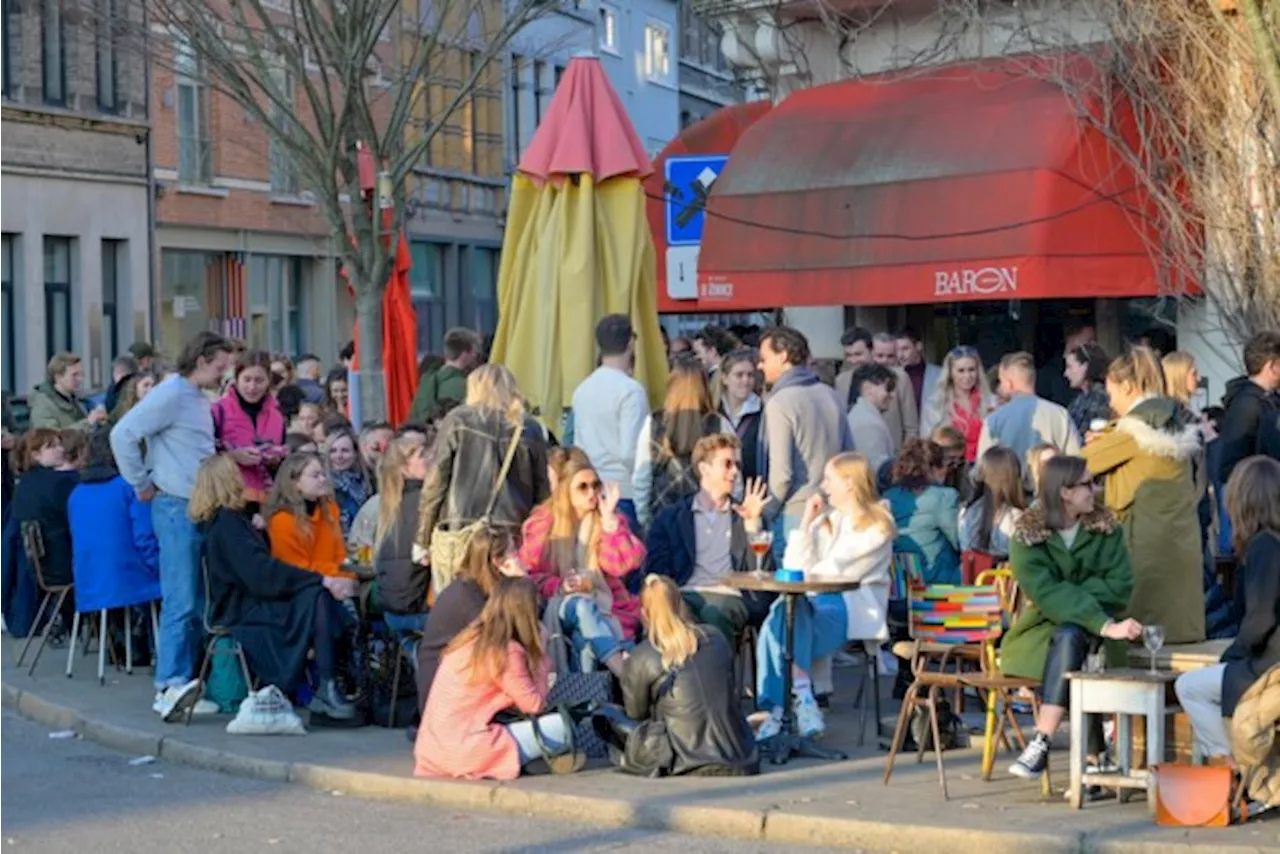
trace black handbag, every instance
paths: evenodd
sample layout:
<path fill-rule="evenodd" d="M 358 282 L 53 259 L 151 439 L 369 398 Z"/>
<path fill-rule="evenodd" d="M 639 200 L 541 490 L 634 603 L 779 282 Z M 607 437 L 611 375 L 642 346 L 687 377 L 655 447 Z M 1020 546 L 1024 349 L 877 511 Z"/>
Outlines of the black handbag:
<path fill-rule="evenodd" d="M 577 747 L 592 758 L 605 758 L 608 754 L 607 746 L 595 731 L 590 720 L 592 711 L 611 700 L 611 674 L 606 671 L 585 673 L 566 673 L 558 674 L 555 684 L 549 692 L 548 706 L 561 707 L 571 716 Z"/>

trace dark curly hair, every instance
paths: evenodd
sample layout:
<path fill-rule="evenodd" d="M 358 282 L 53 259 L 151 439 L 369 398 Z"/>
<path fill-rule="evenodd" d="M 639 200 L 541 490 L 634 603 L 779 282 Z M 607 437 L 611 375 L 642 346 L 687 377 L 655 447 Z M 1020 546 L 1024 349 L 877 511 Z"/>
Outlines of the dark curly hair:
<path fill-rule="evenodd" d="M 934 471 L 942 467 L 945 461 L 942 447 L 930 440 L 919 438 L 910 438 L 904 444 L 900 453 L 893 466 L 892 479 L 894 485 L 913 490 L 921 490 L 934 483 Z"/>

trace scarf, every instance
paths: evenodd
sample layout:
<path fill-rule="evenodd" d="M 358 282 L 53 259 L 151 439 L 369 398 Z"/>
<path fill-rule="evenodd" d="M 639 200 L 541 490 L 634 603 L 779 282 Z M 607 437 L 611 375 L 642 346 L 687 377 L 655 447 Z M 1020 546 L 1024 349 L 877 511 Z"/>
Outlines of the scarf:
<path fill-rule="evenodd" d="M 356 515 L 369 497 L 372 491 L 357 462 L 351 469 L 330 472 L 336 499 L 339 507 L 341 524 L 344 535 L 349 531 Z"/>

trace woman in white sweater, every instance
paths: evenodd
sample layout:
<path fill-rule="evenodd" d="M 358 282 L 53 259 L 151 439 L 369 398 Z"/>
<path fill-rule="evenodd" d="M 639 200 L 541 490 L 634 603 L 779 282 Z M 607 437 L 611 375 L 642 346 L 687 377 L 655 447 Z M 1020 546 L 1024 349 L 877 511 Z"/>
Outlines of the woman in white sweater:
<path fill-rule="evenodd" d="M 872 471 L 863 455 L 850 452 L 834 456 L 825 466 L 821 492 L 808 501 L 800 526 L 790 535 L 782 566 L 805 571 L 807 579 L 837 579 L 861 581 L 859 589 L 843 593 L 810 595 L 796 607 L 795 619 L 793 703 L 801 733 L 811 737 L 826 728 L 808 677 L 813 661 L 833 654 L 851 640 L 881 641 L 887 637 L 886 617 L 895 526 L 889 508 L 878 499 Z M 785 614 L 779 599 L 762 627 L 758 644 L 757 698 L 762 705 L 772 712 L 757 735 L 761 741 L 780 732 L 783 710 Z"/>

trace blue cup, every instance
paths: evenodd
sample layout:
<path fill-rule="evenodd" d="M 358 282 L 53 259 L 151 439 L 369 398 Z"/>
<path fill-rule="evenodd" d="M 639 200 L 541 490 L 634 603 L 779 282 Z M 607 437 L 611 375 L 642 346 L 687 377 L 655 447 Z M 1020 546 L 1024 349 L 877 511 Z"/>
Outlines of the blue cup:
<path fill-rule="evenodd" d="M 804 582 L 804 571 L 797 569 L 790 569 L 780 568 L 775 571 L 775 580 L 782 582 L 793 583 Z"/>

